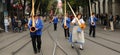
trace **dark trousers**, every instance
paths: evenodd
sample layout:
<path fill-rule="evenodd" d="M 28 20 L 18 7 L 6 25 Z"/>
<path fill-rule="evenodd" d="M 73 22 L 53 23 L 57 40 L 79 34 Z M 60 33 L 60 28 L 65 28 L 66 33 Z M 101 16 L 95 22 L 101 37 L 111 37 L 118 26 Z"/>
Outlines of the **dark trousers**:
<path fill-rule="evenodd" d="M 64 31 L 65 37 L 69 37 L 69 28 L 65 29 L 64 27 Z"/>
<path fill-rule="evenodd" d="M 31 37 L 32 39 L 32 43 L 34 52 L 40 51 L 41 47 L 41 35 L 32 35 Z"/>
<path fill-rule="evenodd" d="M 95 26 L 93 26 L 91 25 L 89 30 L 89 34 L 90 36 L 93 31 L 93 35 L 92 33 L 93 37 L 95 37 Z"/>
<path fill-rule="evenodd" d="M 54 31 L 58 30 L 57 29 L 57 23 L 54 23 Z"/>

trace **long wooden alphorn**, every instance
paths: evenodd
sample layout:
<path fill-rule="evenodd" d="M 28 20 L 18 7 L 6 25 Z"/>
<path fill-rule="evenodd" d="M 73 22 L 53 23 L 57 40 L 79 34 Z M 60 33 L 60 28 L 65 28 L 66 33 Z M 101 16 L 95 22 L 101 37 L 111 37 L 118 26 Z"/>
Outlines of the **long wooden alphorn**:
<path fill-rule="evenodd" d="M 70 2 L 67 2 L 69 7 L 70 7 L 71 10 L 73 14 L 79 25 L 81 25 L 81 24 L 76 16 L 76 15 L 73 10 L 70 4 L 68 3 Z"/>
<path fill-rule="evenodd" d="M 93 18 L 91 16 L 93 12 L 92 13 L 93 9 L 92 11 L 91 1 L 89 0 L 90 12 L 90 17 Z M 90 23 L 93 25 L 95 25 L 95 23 L 93 22 Z"/>
<path fill-rule="evenodd" d="M 80 28 L 84 29 L 86 27 L 85 24 L 81 24 L 77 17 L 76 16 L 76 15 L 71 6 L 68 1 L 67 3 L 71 10 L 74 16 L 77 21 Z"/>
<path fill-rule="evenodd" d="M 68 28 L 66 24 L 66 18 L 67 20 L 66 14 L 67 16 L 66 11 L 66 0 L 64 0 L 65 2 L 65 6 L 64 9 L 65 9 L 64 13 L 65 11 L 64 16 L 64 28 L 67 29 Z"/>
<path fill-rule="evenodd" d="M 35 32 L 36 30 L 35 25 L 34 14 L 34 0 L 32 0 L 32 9 L 31 13 L 32 17 L 32 27 L 30 28 L 30 32 Z"/>
<path fill-rule="evenodd" d="M 90 12 L 90 16 L 92 13 L 91 1 L 89 0 Z"/>

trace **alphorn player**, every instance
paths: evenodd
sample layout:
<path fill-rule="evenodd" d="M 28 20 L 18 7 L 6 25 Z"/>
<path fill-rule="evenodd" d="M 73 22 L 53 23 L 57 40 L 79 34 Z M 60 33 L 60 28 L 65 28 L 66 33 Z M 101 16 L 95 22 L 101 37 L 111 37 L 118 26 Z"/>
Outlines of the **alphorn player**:
<path fill-rule="evenodd" d="M 81 45 L 80 46 L 79 49 L 82 50 L 83 50 L 83 46 L 85 42 L 84 33 L 84 28 L 82 28 L 82 25 L 85 25 L 85 22 L 82 17 L 82 14 L 78 13 L 80 14 L 77 14 L 77 19 L 78 19 L 80 23 L 80 27 L 75 17 L 74 19 L 73 19 L 71 23 L 74 25 L 72 32 L 72 43 L 73 41 L 72 45 L 72 49 L 74 47 L 73 43 L 77 43 Z"/>
<path fill-rule="evenodd" d="M 41 48 L 41 38 L 42 32 L 43 24 L 42 20 L 37 16 L 39 15 L 34 15 L 34 0 L 32 0 L 32 12 L 31 13 L 32 17 L 29 22 L 28 25 L 30 31 L 30 35 L 32 40 L 33 49 L 35 54 L 38 54 L 36 53 L 40 52 Z"/>
<path fill-rule="evenodd" d="M 54 31 L 58 30 L 57 29 L 58 17 L 55 15 L 54 15 L 52 20 L 54 25 Z"/>
<path fill-rule="evenodd" d="M 32 21 L 32 19 L 30 20 L 28 25 L 29 29 L 32 27 L 32 23 L 35 22 L 35 29 L 37 29 L 33 32 L 34 31 L 30 31 L 30 35 L 32 39 L 32 43 L 34 52 L 36 54 L 38 52 L 40 52 L 41 48 L 41 37 L 42 33 L 43 23 L 41 19 L 36 15 L 35 14 L 35 19 L 34 17 L 35 21 Z"/>
<path fill-rule="evenodd" d="M 92 32 L 92 35 L 95 39 L 95 34 L 96 22 L 98 20 L 95 16 L 95 13 L 93 13 L 92 13 L 90 18 L 89 16 L 89 28 L 90 26 L 89 31 L 89 35 L 90 37 Z"/>
<path fill-rule="evenodd" d="M 67 17 L 63 19 L 62 22 L 63 24 L 62 25 L 64 29 L 64 34 L 66 39 L 68 39 L 68 38 L 70 34 L 69 33 L 70 23 L 71 21 L 69 17 L 68 18 L 68 14 L 67 12 L 65 16 Z M 65 22 L 67 23 L 64 23 Z"/>
<path fill-rule="evenodd" d="M 79 14 L 77 14 L 77 17 L 76 14 L 74 12 L 71 6 L 70 5 L 69 3 L 68 4 L 73 14 L 73 13 L 75 18 L 72 20 L 71 24 L 75 25 L 73 26 L 72 34 L 71 37 L 69 38 L 70 41 L 70 38 L 71 38 L 71 42 L 72 42 L 72 49 L 74 47 L 74 43 L 77 43 L 80 44 L 80 47 L 79 48 L 80 50 L 83 50 L 83 46 L 85 42 L 85 38 L 84 38 L 84 29 L 85 29 L 86 25 L 85 25 L 85 21 L 83 20 L 83 18 L 82 18 L 82 14 L 79 13 Z M 71 38 L 72 37 L 72 38 Z"/>
<path fill-rule="evenodd" d="M 65 6 L 63 7 L 65 7 L 64 11 L 65 9 L 64 16 L 64 17 L 62 21 L 64 21 L 62 23 L 64 24 L 62 25 L 64 29 L 64 34 L 66 39 L 68 39 L 69 35 L 70 22 L 71 22 L 70 18 L 68 17 L 68 13 L 66 13 L 66 0 L 65 1 Z"/>
<path fill-rule="evenodd" d="M 96 25 L 96 21 L 97 21 L 99 20 L 95 17 L 95 13 L 92 12 L 91 4 L 90 0 L 89 0 L 90 10 L 90 14 L 91 16 L 89 18 L 89 28 L 90 26 L 89 31 L 89 36 L 91 36 L 92 31 L 93 33 L 92 35 L 95 39 L 95 31 Z"/>

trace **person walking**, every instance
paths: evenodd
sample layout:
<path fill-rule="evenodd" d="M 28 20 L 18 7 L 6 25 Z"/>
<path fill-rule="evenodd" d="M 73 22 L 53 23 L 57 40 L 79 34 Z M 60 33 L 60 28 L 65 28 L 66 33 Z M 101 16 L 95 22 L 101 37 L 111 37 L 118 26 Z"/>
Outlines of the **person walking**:
<path fill-rule="evenodd" d="M 83 50 L 83 46 L 85 42 L 84 34 L 85 22 L 82 17 L 82 14 L 78 14 L 77 16 L 78 20 L 78 22 L 76 19 L 76 18 L 73 19 L 71 23 L 74 25 L 72 32 L 72 49 L 74 46 L 73 44 L 76 43 L 80 44 L 80 45 L 79 49 L 82 50 Z M 79 20 L 80 24 L 78 24 L 78 23 Z"/>
<path fill-rule="evenodd" d="M 58 30 L 57 29 L 58 17 L 56 16 L 54 16 L 52 20 L 54 25 L 54 31 Z"/>
<path fill-rule="evenodd" d="M 33 49 L 35 54 L 39 53 L 41 49 L 41 38 L 43 26 L 43 23 L 41 19 L 39 18 L 37 17 L 39 16 L 35 16 L 34 20 L 36 21 L 33 21 L 32 20 L 31 18 L 28 24 L 29 29 L 30 31 L 31 30 L 32 24 L 34 22 L 35 24 L 35 32 L 31 31 L 30 32 L 30 34 L 32 41 Z"/>
<path fill-rule="evenodd" d="M 96 21 L 97 21 L 99 20 L 95 17 L 95 13 L 92 13 L 90 18 L 89 19 L 89 28 L 90 26 L 89 32 L 89 36 L 91 36 L 92 31 L 93 33 L 92 35 L 95 39 L 96 29 L 95 31 L 96 27 Z"/>
<path fill-rule="evenodd" d="M 62 26 L 64 29 L 64 34 L 66 39 L 68 39 L 69 35 L 70 21 L 71 23 L 70 17 L 69 19 L 68 14 L 67 12 L 65 16 L 66 16 L 66 20 L 65 18 L 62 20 Z M 65 21 L 66 23 L 67 24 L 64 23 Z"/>
<path fill-rule="evenodd" d="M 113 15 L 111 13 L 109 16 L 110 27 L 111 31 L 114 31 L 114 27 L 113 20 Z"/>
<path fill-rule="evenodd" d="M 104 19 L 104 30 L 107 30 L 107 26 L 108 24 L 107 20 L 108 20 L 107 14 L 105 14 L 103 15 Z"/>
<path fill-rule="evenodd" d="M 8 27 L 9 23 L 8 18 L 9 17 L 5 16 L 4 20 L 5 32 L 8 32 Z"/>

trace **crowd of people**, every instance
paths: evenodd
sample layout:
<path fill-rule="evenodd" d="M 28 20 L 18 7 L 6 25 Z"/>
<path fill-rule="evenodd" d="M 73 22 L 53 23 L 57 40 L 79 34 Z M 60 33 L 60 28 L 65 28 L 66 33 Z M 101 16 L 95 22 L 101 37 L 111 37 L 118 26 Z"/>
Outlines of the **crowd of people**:
<path fill-rule="evenodd" d="M 101 26 L 102 25 L 104 25 L 104 29 L 103 27 L 104 30 L 111 29 L 109 30 L 114 31 L 120 23 L 120 19 L 119 15 L 116 15 L 112 16 L 114 15 L 110 13 L 111 14 L 99 14 L 95 15 L 98 17 L 96 18 L 99 18 Z"/>
<path fill-rule="evenodd" d="M 8 16 L 5 16 L 4 22 L 5 32 L 13 31 L 14 32 L 19 32 L 23 31 L 27 29 L 27 25 L 28 21 L 27 17 L 24 17 L 20 19 L 16 16 L 12 17 Z"/>

